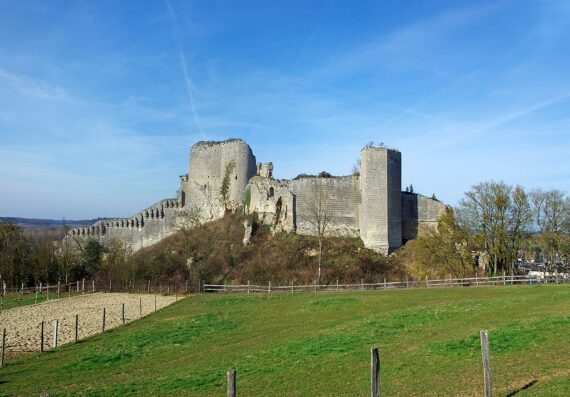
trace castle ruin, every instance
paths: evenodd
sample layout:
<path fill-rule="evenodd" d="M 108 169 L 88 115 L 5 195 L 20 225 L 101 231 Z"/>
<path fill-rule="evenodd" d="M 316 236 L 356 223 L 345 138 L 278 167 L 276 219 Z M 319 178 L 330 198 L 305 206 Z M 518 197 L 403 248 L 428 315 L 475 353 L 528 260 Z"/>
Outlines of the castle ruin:
<path fill-rule="evenodd" d="M 229 211 L 256 214 L 259 222 L 269 226 L 275 232 L 283 231 L 308 235 L 318 234 L 314 224 L 316 209 L 326 216 L 328 224 L 325 234 L 331 236 L 360 237 L 366 247 L 387 255 L 408 240 L 416 238 L 420 224 L 435 224 L 446 206 L 438 200 L 413 193 L 401 191 L 401 153 L 397 150 L 367 146 L 360 151 L 360 174 L 338 177 L 325 174 L 318 176 L 300 176 L 292 180 L 273 179 L 273 163 L 258 163 L 249 145 L 239 138 L 218 142 L 198 142 L 192 146 L 190 152 L 189 173 L 180 177 L 179 197 L 162 200 L 128 218 L 100 220 L 90 227 L 71 229 L 65 239 L 95 238 L 104 243 L 117 239 L 127 242 L 135 250 L 151 245 L 176 232 L 191 218 L 197 225 L 222 218 Z"/>

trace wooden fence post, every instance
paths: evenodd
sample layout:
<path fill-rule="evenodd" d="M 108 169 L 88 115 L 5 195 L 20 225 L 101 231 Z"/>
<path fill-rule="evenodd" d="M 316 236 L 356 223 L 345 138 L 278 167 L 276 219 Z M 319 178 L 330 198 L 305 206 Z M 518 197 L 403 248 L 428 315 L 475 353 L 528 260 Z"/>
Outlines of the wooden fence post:
<path fill-rule="evenodd" d="M 95 290 L 95 283 L 93 279 L 92 281 L 92 291 L 94 294 Z"/>
<path fill-rule="evenodd" d="M 429 284 L 428 277 L 426 274 L 425 281 L 426 288 L 429 288 Z"/>
<path fill-rule="evenodd" d="M 481 346 L 483 365 L 484 378 L 485 388 L 485 397 L 492 397 L 492 375 L 490 361 L 490 357 L 488 335 L 488 330 L 481 330 L 480 332 Z"/>
<path fill-rule="evenodd" d="M 148 280 L 147 287 L 147 292 L 150 293 L 150 280 Z"/>
<path fill-rule="evenodd" d="M 75 343 L 77 343 L 79 338 L 79 316 L 77 313 L 75 316 Z"/>
<path fill-rule="evenodd" d="M 109 280 L 109 292 L 112 292 L 112 282 L 113 281 Z"/>
<path fill-rule="evenodd" d="M 85 292 L 85 278 L 83 278 L 82 281 L 82 294 L 86 293 Z"/>
<path fill-rule="evenodd" d="M 106 311 L 105 307 L 104 309 L 103 307 L 102 316 L 102 332 L 106 331 L 105 330 Z"/>
<path fill-rule="evenodd" d="M 406 276 L 406 288 L 409 288 L 409 285 L 408 276 Z"/>
<path fill-rule="evenodd" d="M 229 369 L 227 372 L 227 397 L 236 397 L 236 370 L 234 369 Z"/>
<path fill-rule="evenodd" d="M 380 397 L 380 362 L 378 348 L 375 346 L 371 348 L 371 397 Z"/>
<path fill-rule="evenodd" d="M 54 322 L 54 330 L 52 347 L 57 347 L 58 341 L 58 319 L 55 319 Z"/>
<path fill-rule="evenodd" d="M 268 288 L 268 293 L 271 293 L 271 281 L 269 281 Z"/>
<path fill-rule="evenodd" d="M 384 284 L 383 288 L 385 291 L 386 287 L 386 278 L 384 278 Z"/>
<path fill-rule="evenodd" d="M 40 325 L 40 352 L 43 352 L 44 350 L 44 321 L 42 321 Z"/>
<path fill-rule="evenodd" d="M 38 289 L 36 285 L 35 294 L 35 300 L 34 304 L 37 304 L 38 298 Z"/>
<path fill-rule="evenodd" d="M 0 351 L 0 366 L 3 366 L 5 359 L 6 341 L 6 328 L 4 328 L 2 334 L 2 345 Z"/>
<path fill-rule="evenodd" d="M 154 311 L 157 311 L 157 297 L 158 296 L 154 295 Z"/>
<path fill-rule="evenodd" d="M 247 285 L 247 293 L 250 294 L 250 280 L 248 280 Z"/>
<path fill-rule="evenodd" d="M 60 283 L 58 280 L 57 289 L 57 298 L 60 299 Z"/>
<path fill-rule="evenodd" d="M 48 281 L 46 288 L 46 300 L 49 301 L 49 283 Z"/>
<path fill-rule="evenodd" d="M 121 316 L 122 324 L 125 325 L 125 305 L 126 304 L 122 303 L 121 310 Z"/>

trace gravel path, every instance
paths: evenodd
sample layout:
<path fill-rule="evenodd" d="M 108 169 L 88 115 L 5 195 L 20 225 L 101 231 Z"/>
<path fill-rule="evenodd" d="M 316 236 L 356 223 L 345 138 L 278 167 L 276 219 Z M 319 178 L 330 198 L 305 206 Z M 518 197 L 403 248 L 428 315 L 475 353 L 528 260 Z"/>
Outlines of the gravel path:
<path fill-rule="evenodd" d="M 0 314 L 0 334 L 2 328 L 6 328 L 7 336 L 7 351 L 20 352 L 39 351 L 41 322 L 44 321 L 44 349 L 50 348 L 53 344 L 54 320 L 58 319 L 58 345 L 73 342 L 75 335 L 75 314 L 79 315 L 79 339 L 101 332 L 102 326 L 102 313 L 104 307 L 106 311 L 105 330 L 122 325 L 121 315 L 123 302 L 125 306 L 125 321 L 129 322 L 140 318 L 140 302 L 142 302 L 142 316 L 147 315 L 155 310 L 155 295 L 116 293 L 96 293 L 71 298 L 51 301 L 7 310 Z M 156 295 L 157 310 L 169 305 L 175 301 L 176 297 Z"/>

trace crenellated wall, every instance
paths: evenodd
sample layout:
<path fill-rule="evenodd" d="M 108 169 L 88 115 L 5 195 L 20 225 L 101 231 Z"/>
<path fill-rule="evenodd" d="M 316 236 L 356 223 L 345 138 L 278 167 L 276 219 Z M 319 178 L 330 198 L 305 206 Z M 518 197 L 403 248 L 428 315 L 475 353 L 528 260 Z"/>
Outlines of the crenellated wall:
<path fill-rule="evenodd" d="M 73 240 L 77 238 L 96 238 L 102 243 L 107 243 L 114 239 L 118 239 L 127 243 L 135 250 L 151 245 L 173 233 L 177 230 L 176 225 L 177 219 L 182 206 L 179 199 L 165 199 L 143 210 L 131 217 L 100 220 L 91 226 L 71 229 L 67 234 L 66 238 Z"/>

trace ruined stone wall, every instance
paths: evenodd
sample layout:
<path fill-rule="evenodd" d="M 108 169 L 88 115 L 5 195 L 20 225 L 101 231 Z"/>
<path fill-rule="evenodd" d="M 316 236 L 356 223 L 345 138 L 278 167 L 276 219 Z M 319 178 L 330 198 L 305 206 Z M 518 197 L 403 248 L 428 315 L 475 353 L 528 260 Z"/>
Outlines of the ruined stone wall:
<path fill-rule="evenodd" d="M 362 199 L 360 222 L 360 235 L 366 247 L 387 254 L 401 245 L 401 155 L 399 151 L 383 148 L 365 147 L 361 152 L 361 169 L 360 180 Z"/>
<path fill-rule="evenodd" d="M 289 187 L 288 181 L 280 181 L 261 176 L 254 176 L 250 181 L 246 189 L 249 193 L 249 202 L 245 203 L 245 212 L 250 214 L 257 213 L 259 221 L 264 224 L 273 228 L 276 232 L 280 231 L 295 232 L 295 198 Z"/>
<path fill-rule="evenodd" d="M 414 193 L 402 192 L 402 238 L 404 242 L 413 239 L 417 237 L 420 225 L 424 225 L 436 227 L 439 218 L 445 211 L 447 207 L 444 203 L 438 200 Z"/>
<path fill-rule="evenodd" d="M 202 223 L 219 219 L 228 211 L 234 211 L 243 206 L 245 213 L 256 213 L 262 223 L 269 226 L 276 232 L 282 231 L 313 235 L 318 233 L 310 223 L 312 208 L 316 203 L 318 191 L 323 195 L 323 205 L 330 213 L 331 220 L 326 234 L 332 236 L 361 237 L 366 247 L 387 254 L 400 246 L 402 242 L 416 237 L 420 224 L 436 225 L 439 217 L 446 207 L 443 203 L 420 195 L 401 192 L 401 155 L 399 151 L 385 148 L 365 147 L 360 153 L 361 169 L 360 175 L 324 178 L 320 177 L 307 177 L 294 180 L 272 180 L 273 163 L 257 163 L 249 146 L 242 140 L 232 139 L 221 142 L 199 142 L 190 149 L 189 174 L 180 176 L 180 195 L 175 199 L 163 200 L 129 218 L 104 220 L 89 227 L 70 230 L 66 238 L 70 240 L 77 239 L 96 238 L 105 243 L 117 238 L 128 243 L 135 250 L 155 243 L 177 231 L 191 212 Z M 227 175 L 227 193 L 225 202 L 222 198 L 222 186 Z M 229 163 L 233 165 L 227 173 Z"/>
<path fill-rule="evenodd" d="M 359 224 L 360 214 L 359 209 L 361 200 L 359 178 L 358 176 L 345 176 L 343 177 L 321 178 L 311 177 L 294 180 L 288 182 L 291 192 L 295 195 L 296 199 L 295 207 L 296 211 L 296 233 L 312 235 L 316 234 L 316 230 L 310 224 L 309 220 L 314 217 L 311 213 L 311 207 L 315 205 L 316 196 L 317 196 L 316 190 L 321 189 L 325 194 L 325 206 L 330 209 L 331 217 L 331 222 L 326 235 L 338 236 L 359 237 Z"/>

